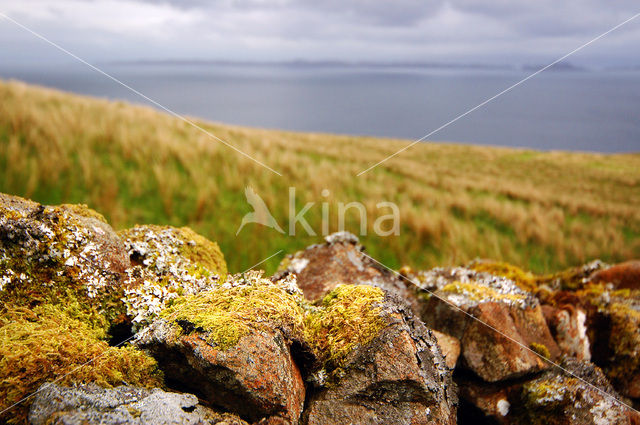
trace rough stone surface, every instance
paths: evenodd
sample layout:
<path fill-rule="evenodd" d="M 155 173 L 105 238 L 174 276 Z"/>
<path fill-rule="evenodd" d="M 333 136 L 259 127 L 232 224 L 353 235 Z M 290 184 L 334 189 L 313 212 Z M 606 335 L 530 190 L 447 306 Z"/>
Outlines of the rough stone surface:
<path fill-rule="evenodd" d="M 461 406 L 459 410 L 460 423 L 466 424 L 487 423 L 494 423 L 507 425 L 511 423 L 514 415 L 510 414 L 513 409 L 512 403 L 519 398 L 519 393 L 522 387 L 522 383 L 514 382 L 510 381 L 497 383 L 487 383 L 476 378 L 472 377 L 457 377 L 456 381 L 460 390 L 459 394 Z M 469 409 L 470 405 L 474 409 Z"/>
<path fill-rule="evenodd" d="M 556 368 L 523 385 L 521 396 L 523 402 L 522 411 L 515 411 L 519 416 L 518 423 L 541 424 L 555 423 L 560 424 L 582 425 L 627 424 L 636 423 L 640 419 L 636 413 L 620 402 L 622 398 L 614 390 L 600 369 L 588 362 L 583 362 L 573 359 L 566 359 L 561 365 L 570 375 Z"/>
<path fill-rule="evenodd" d="M 537 299 L 517 286 L 512 280 L 463 268 L 435 269 L 407 277 L 425 291 L 422 298 L 421 316 L 427 326 L 459 339 L 461 343 L 461 365 L 475 373 L 486 381 L 493 382 L 516 377 L 549 368 L 549 363 L 540 357 L 558 357 L 559 350 L 544 319 L 540 305 Z"/>
<path fill-rule="evenodd" d="M 613 389 L 600 369 L 588 362 L 567 358 L 560 365 L 564 370 L 555 368 L 533 377 L 529 377 L 497 383 L 488 383 L 468 377 L 458 379 L 462 404 L 474 406 L 475 411 L 461 412 L 467 423 L 490 423 L 523 425 L 528 424 L 590 424 L 597 425 L 620 424 L 636 424 L 640 419 L 636 412 L 626 406 L 622 397 Z"/>
<path fill-rule="evenodd" d="M 398 276 L 380 266 L 365 255 L 363 246 L 359 244 L 358 238 L 353 234 L 346 232 L 338 232 L 325 237 L 326 243 L 317 245 L 313 245 L 304 250 L 288 256 L 284 259 L 280 267 L 282 272 L 287 272 L 295 275 L 299 286 L 308 300 L 317 301 L 340 284 L 365 284 L 379 287 L 400 296 L 414 308 L 415 300 L 413 293 Z"/>
<path fill-rule="evenodd" d="M 640 260 L 634 260 L 614 265 L 600 270 L 599 270 L 592 274 L 589 278 L 590 281 L 596 283 L 610 283 L 617 289 L 640 289 Z"/>
<path fill-rule="evenodd" d="M 383 303 L 381 316 L 386 323 L 380 333 L 367 344 L 355 348 L 347 357 L 337 372 L 337 380 L 316 388 L 309 398 L 304 421 L 307 425 L 333 424 L 455 424 L 457 400 L 455 387 L 451 379 L 451 374 L 441 354 L 435 337 L 412 312 L 408 307 L 394 296 L 388 294 Z"/>
<path fill-rule="evenodd" d="M 221 414 L 199 404 L 198 398 L 191 394 L 170 393 L 157 389 L 150 390 L 128 386 L 122 386 L 111 389 L 102 388 L 94 384 L 84 385 L 76 387 L 63 387 L 52 384 L 44 384 L 35 397 L 29 416 L 30 423 L 34 425 L 80 425 L 91 424 L 114 425 L 171 425 L 175 424 L 192 425 L 247 425 L 246 422 L 235 416 L 228 414 Z"/>
<path fill-rule="evenodd" d="M 587 331 L 587 314 L 585 310 L 580 307 L 575 307 L 568 303 L 561 308 L 557 308 L 546 305 L 542 306 L 543 313 L 555 340 L 563 355 L 575 358 L 579 360 L 591 360 L 590 343 Z"/>
<path fill-rule="evenodd" d="M 450 369 L 454 369 L 457 363 L 460 353 L 461 349 L 460 342 L 458 339 L 446 334 L 433 330 L 431 331 L 435 337 L 440 348 L 441 352 L 445 359 L 446 364 Z"/>
<path fill-rule="evenodd" d="M 601 366 L 618 391 L 627 397 L 640 398 L 640 297 L 636 293 L 636 297 L 620 297 L 608 295 L 603 296 L 609 300 L 606 304 L 600 304 L 597 312 L 593 314 L 592 326 L 594 335 L 593 354 L 593 361 Z"/>
<path fill-rule="evenodd" d="M 253 274 L 243 278 L 233 276 L 216 292 L 207 292 L 213 302 L 203 304 L 207 317 L 202 319 L 194 312 L 193 316 L 161 318 L 139 333 L 136 344 L 151 353 L 164 371 L 167 381 L 179 388 L 196 393 L 212 405 L 236 413 L 248 421 L 258 421 L 266 418 L 275 425 L 279 417 L 285 423 L 297 423 L 302 412 L 305 396 L 305 388 L 301 373 L 291 354 L 293 327 L 297 323 L 295 297 L 286 292 L 289 287 L 287 282 L 274 283 Z M 247 305 L 258 302 L 258 296 L 268 298 L 263 300 L 269 311 L 244 309 L 228 311 L 222 309 L 228 306 L 234 307 L 242 303 L 242 297 L 247 300 Z M 286 301 L 293 305 L 290 326 L 275 317 Z M 225 295 L 229 297 L 228 303 L 215 304 L 214 301 Z M 197 296 L 185 300 L 184 310 L 190 310 L 189 300 L 197 300 Z M 203 323 L 205 319 L 214 322 L 209 330 Z M 234 295 L 230 296 L 226 293 L 235 289 Z M 218 327 L 216 320 L 224 324 Z"/>
<path fill-rule="evenodd" d="M 570 319 L 565 327 L 569 331 L 563 336 L 556 325 L 556 336 L 561 346 L 568 353 L 575 351 L 577 357 L 580 349 L 586 346 L 580 342 L 582 331 L 580 324 L 581 320 L 576 320 L 575 326 L 571 323 L 574 317 L 580 319 L 577 313 L 581 311 L 586 312 L 586 334 L 588 338 L 591 361 L 601 367 L 616 390 L 626 397 L 640 398 L 640 290 L 627 288 L 621 289 L 617 288 L 610 282 L 583 282 L 573 290 L 540 293 L 540 298 L 545 304 L 545 309 L 552 328 L 554 328 L 554 316 L 559 311 L 566 310 L 564 317 Z M 575 339 L 572 335 L 572 328 L 580 329 Z M 557 323 L 563 324 L 556 319 Z"/>

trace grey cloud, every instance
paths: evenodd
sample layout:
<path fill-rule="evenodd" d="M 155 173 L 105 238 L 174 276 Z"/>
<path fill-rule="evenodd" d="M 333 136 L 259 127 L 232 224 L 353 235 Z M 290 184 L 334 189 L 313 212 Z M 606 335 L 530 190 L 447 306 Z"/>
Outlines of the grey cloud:
<path fill-rule="evenodd" d="M 405 60 L 513 62 L 543 61 L 565 53 L 637 12 L 634 1 L 626 0 L 268 0 L 119 0 L 126 10 L 133 10 L 134 16 L 127 16 L 129 25 L 121 27 L 120 22 L 101 22 L 100 30 L 94 30 L 84 22 L 87 17 L 73 10 L 80 0 L 38 1 L 51 11 L 49 19 L 19 9 L 25 23 L 47 28 L 60 40 L 72 40 L 68 47 L 93 52 L 97 46 L 114 60 L 126 50 L 127 57 L 164 58 L 303 59 Z M 640 19 L 588 49 L 609 60 L 640 61 L 636 47 L 640 41 Z M 135 13 L 162 13 L 163 18 L 155 24 L 147 18 L 144 27 L 137 25 Z M 0 40 L 0 51 L 15 51 L 8 39 Z M 85 0 L 90 12 L 96 3 L 105 7 L 104 0 Z M 0 11 L 18 4 L 7 0 L 0 0 Z M 608 46 L 605 53 L 600 46 Z"/>

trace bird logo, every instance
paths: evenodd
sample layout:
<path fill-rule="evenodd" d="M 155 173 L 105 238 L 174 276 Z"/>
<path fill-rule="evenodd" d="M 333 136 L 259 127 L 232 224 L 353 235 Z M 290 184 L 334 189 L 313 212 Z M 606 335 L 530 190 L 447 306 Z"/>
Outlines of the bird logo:
<path fill-rule="evenodd" d="M 254 211 L 246 214 L 242 219 L 241 224 L 236 233 L 236 237 L 245 225 L 251 223 L 257 223 L 274 229 L 281 233 L 285 233 L 283 229 L 278 224 L 270 212 L 265 202 L 250 186 L 245 188 L 245 196 L 248 203 L 252 206 Z"/>

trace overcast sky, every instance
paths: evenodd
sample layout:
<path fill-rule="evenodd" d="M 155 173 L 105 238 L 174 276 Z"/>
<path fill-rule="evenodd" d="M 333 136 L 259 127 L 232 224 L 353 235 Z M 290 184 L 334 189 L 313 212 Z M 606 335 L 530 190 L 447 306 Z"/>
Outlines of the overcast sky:
<path fill-rule="evenodd" d="M 352 60 L 527 64 L 546 63 L 570 51 L 640 11 L 638 0 L 223 0 L 219 1 L 191 0 L 156 1 L 152 0 L 0 0 L 0 11 L 87 60 L 96 61 L 151 59 L 310 60 Z M 573 63 L 595 66 L 640 65 L 640 17 L 569 59 Z M 60 61 L 68 58 L 9 21 L 0 18 L 0 61 L 13 62 Z"/>

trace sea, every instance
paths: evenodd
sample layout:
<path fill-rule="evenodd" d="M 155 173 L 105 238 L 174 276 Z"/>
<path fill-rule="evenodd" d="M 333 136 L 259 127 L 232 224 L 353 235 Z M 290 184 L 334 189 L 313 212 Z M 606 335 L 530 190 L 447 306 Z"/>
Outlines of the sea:
<path fill-rule="evenodd" d="M 553 69 L 540 73 L 499 96 L 495 96 L 532 74 L 533 70 L 513 67 L 442 67 L 321 64 L 184 63 L 101 63 L 97 67 L 150 99 L 178 114 L 224 123 L 246 126 L 299 131 L 361 135 L 417 140 L 441 128 L 426 138 L 425 143 L 432 141 L 529 148 L 539 150 L 591 151 L 608 153 L 640 152 L 640 69 L 614 70 Z M 15 79 L 76 93 L 151 105 L 147 99 L 81 63 L 62 63 L 54 65 L 20 65 L 0 64 L 0 79 Z"/>

